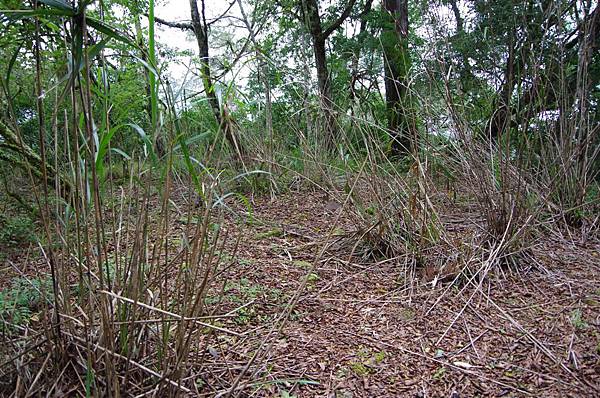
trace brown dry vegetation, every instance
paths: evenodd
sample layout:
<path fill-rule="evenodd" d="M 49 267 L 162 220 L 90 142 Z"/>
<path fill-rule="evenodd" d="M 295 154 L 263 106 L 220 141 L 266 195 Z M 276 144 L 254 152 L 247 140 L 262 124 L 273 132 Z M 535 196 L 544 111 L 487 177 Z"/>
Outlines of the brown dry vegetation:
<path fill-rule="evenodd" d="M 237 216 L 227 215 L 220 228 L 230 234 L 223 251 L 225 267 L 217 282 L 206 295 L 207 311 L 212 314 L 225 314 L 214 323 L 227 332 L 198 327 L 190 333 L 198 335 L 195 346 L 191 348 L 182 385 L 199 396 L 219 396 L 225 393 L 244 369 L 235 391 L 244 396 L 281 396 L 286 393 L 297 396 L 365 397 L 370 396 L 593 396 L 600 387 L 600 320 L 599 241 L 575 232 L 561 235 L 557 230 L 540 231 L 527 256 L 520 260 L 517 267 L 496 267 L 482 279 L 465 274 L 441 281 L 439 269 L 414 267 L 407 254 L 381 260 L 356 247 L 357 230 L 349 209 L 330 205 L 332 201 L 318 192 L 304 190 L 280 195 L 274 200 L 263 196 L 253 199 L 253 222 L 240 224 Z M 455 203 L 447 197 L 436 198 L 446 205 L 440 220 L 454 236 L 468 243 L 481 215 L 460 194 Z M 54 394 L 83 392 L 82 379 L 74 378 L 72 362 L 57 366 L 43 362 L 43 352 L 29 357 L 30 367 L 46 369 L 42 376 L 58 371 Z M 26 257 L 20 252 L 9 255 L 10 265 L 28 275 L 39 274 L 45 263 L 37 248 L 31 246 Z M 187 223 L 175 218 L 168 228 L 175 254 Z M 278 320 L 296 293 L 297 302 L 279 333 L 273 333 Z M 2 388 L 24 394 L 28 389 L 20 375 Z M 172 207 L 186 208 L 186 189 L 179 189 Z M 46 380 L 31 391 L 41 393 L 54 384 Z M 7 376 L 19 371 L 5 362 L 2 373 Z M 151 348 L 156 337 L 150 325 L 146 345 Z M 159 197 L 151 199 L 152 215 L 159 207 Z M 164 275 L 175 279 L 178 272 L 175 266 Z M 230 201 L 239 213 L 246 208 Z M 160 315 L 149 310 L 149 319 Z M 251 361 L 260 346 L 260 356 Z M 115 367 L 127 366 L 114 360 Z M 137 377 L 151 377 L 142 371 Z M 12 273 L 6 272 L 3 285 Z"/>

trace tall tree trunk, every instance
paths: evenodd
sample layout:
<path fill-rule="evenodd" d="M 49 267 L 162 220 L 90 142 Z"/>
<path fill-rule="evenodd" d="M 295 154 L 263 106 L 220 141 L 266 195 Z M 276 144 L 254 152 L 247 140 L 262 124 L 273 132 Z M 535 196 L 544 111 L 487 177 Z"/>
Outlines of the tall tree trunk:
<path fill-rule="evenodd" d="M 354 101 L 356 97 L 356 84 L 359 79 L 359 64 L 360 56 L 361 52 L 359 46 L 353 51 L 353 55 L 351 67 L 350 97 L 350 102 L 352 107 Z M 361 19 L 358 36 L 360 40 L 366 31 L 367 27 L 367 15 L 371 12 L 373 0 L 366 0 L 363 10 L 360 15 L 360 19 Z"/>
<path fill-rule="evenodd" d="M 334 111 L 334 101 L 332 100 L 331 85 L 329 73 L 327 65 L 326 48 L 325 40 L 317 38 L 313 40 L 313 46 L 317 75 L 317 81 L 325 116 L 326 140 L 327 147 L 330 149 L 334 148 L 337 136 L 337 129 Z"/>
<path fill-rule="evenodd" d="M 408 75 L 411 63 L 408 45 L 408 0 L 384 0 L 384 6 L 388 16 L 385 27 L 382 32 L 382 38 L 385 76 L 386 102 L 388 122 L 388 127 L 393 139 L 391 148 L 393 156 L 404 157 L 416 148 L 418 138 L 416 132 L 412 132 L 409 100 L 408 95 Z"/>
<path fill-rule="evenodd" d="M 347 19 L 351 12 L 356 0 L 349 0 L 345 8 L 339 17 L 326 28 L 323 28 L 319 11 L 317 0 L 301 0 L 301 4 L 302 14 L 304 18 L 303 22 L 306 26 L 311 36 L 316 65 L 318 86 L 325 116 L 326 138 L 326 145 L 330 151 L 334 148 L 337 137 L 337 128 L 331 86 L 329 71 L 327 65 L 326 42 L 329 36 Z"/>
<path fill-rule="evenodd" d="M 327 148 L 331 150 L 335 144 L 337 132 L 333 110 L 333 104 L 327 63 L 326 46 L 326 37 L 324 37 L 321 21 L 319 13 L 317 0 L 302 0 L 302 8 L 306 24 L 311 36 L 317 74 L 317 83 L 325 117 L 326 141 Z"/>
<path fill-rule="evenodd" d="M 234 156 L 241 162 L 245 158 L 246 152 L 240 141 L 234 119 L 229 113 L 225 105 L 222 108 L 217 97 L 212 79 L 209 54 L 208 27 L 205 16 L 205 0 L 201 0 L 202 9 L 200 13 L 198 7 L 197 0 L 190 0 L 190 6 L 192 23 L 170 22 L 157 17 L 156 16 L 155 21 L 163 25 L 193 32 L 197 42 L 201 62 L 200 71 L 206 95 L 213 114 L 220 129 L 224 134 L 227 140 L 234 152 Z"/>
<path fill-rule="evenodd" d="M 220 128 L 234 151 L 236 157 L 240 160 L 244 158 L 245 152 L 242 146 L 232 119 L 231 115 L 227 113 L 225 106 L 222 111 L 219 102 L 212 79 L 210 65 L 208 35 L 208 27 L 205 17 L 205 1 L 201 0 L 202 10 L 201 14 L 198 8 L 197 0 L 190 0 L 192 27 L 198 45 L 201 64 L 201 72 L 204 88 L 213 113 Z"/>

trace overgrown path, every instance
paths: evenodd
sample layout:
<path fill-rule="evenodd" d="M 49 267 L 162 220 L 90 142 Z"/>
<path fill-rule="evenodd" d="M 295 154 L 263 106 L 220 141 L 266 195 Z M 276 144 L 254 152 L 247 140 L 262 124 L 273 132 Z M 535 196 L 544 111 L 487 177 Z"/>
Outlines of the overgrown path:
<path fill-rule="evenodd" d="M 475 280 L 468 284 L 434 283 L 426 272 L 407 269 L 403 258 L 383 261 L 350 257 L 351 251 L 361 252 L 344 237 L 354 231 L 351 220 L 342 214 L 329 248 L 311 273 L 312 264 L 341 208 L 314 193 L 288 193 L 271 202 L 268 198 L 257 199 L 253 206 L 255 223 L 244 226 L 235 264 L 227 276 L 223 311 L 245 305 L 228 324 L 246 336 L 242 339 L 223 338 L 212 351 L 215 361 L 222 363 L 222 374 L 214 373 L 215 379 L 243 367 L 272 326 L 273 322 L 308 273 L 308 283 L 287 323 L 262 360 L 254 364 L 246 378 L 248 394 L 258 396 L 317 396 L 340 397 L 404 396 L 420 397 L 519 396 L 593 396 L 600 393 L 600 263 L 598 243 L 573 243 L 555 236 L 540 236 L 528 260 L 517 270 L 496 271 L 482 281 Z M 218 381 L 211 394 L 220 392 Z"/>

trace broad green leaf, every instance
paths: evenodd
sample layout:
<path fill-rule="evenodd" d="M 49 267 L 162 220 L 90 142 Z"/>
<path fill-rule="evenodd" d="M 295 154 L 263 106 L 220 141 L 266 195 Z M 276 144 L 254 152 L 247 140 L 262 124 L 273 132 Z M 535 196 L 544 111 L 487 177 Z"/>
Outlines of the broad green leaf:
<path fill-rule="evenodd" d="M 101 21 L 90 17 L 86 17 L 86 23 L 93 28 L 102 33 L 108 36 L 131 46 L 136 47 L 136 45 L 134 41 L 123 33 L 120 32 Z"/>
<path fill-rule="evenodd" d="M 100 53 L 106 46 L 111 39 L 111 37 L 106 37 L 108 38 L 105 38 L 99 42 L 88 48 L 88 59 L 91 60 L 93 59 L 100 54 Z"/>
<path fill-rule="evenodd" d="M 35 17 L 60 16 L 69 17 L 73 17 L 77 14 L 71 10 L 49 9 L 41 9 L 33 10 L 29 10 L 0 10 L 0 16 L 6 16 L 9 20 L 13 20 L 13 21 Z"/>
<path fill-rule="evenodd" d="M 120 125 L 114 127 L 104 134 L 102 134 L 102 137 L 98 145 L 98 149 L 96 153 L 96 157 L 95 161 L 96 163 L 96 167 L 100 176 L 104 175 L 103 174 L 104 168 L 103 160 L 108 148 L 109 143 L 115 133 L 120 129 L 127 125 Z"/>
<path fill-rule="evenodd" d="M 70 11 L 75 12 L 74 8 L 67 2 L 62 0 L 38 0 L 39 3 L 44 4 L 54 9 L 57 9 L 65 11 Z"/>
<path fill-rule="evenodd" d="M 126 153 L 122 150 L 118 148 L 111 148 L 111 151 L 116 153 L 123 157 L 124 159 L 129 160 L 131 159 L 131 156 Z"/>

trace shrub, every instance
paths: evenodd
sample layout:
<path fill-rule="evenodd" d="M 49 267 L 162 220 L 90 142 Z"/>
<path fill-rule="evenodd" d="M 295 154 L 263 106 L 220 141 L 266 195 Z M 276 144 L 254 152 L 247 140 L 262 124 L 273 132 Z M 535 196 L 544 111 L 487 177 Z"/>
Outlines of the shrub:
<path fill-rule="evenodd" d="M 35 237 L 34 232 L 34 223 L 29 217 L 25 216 L 8 217 L 4 216 L 0 216 L 0 243 L 13 244 L 28 242 L 33 241 Z"/>

